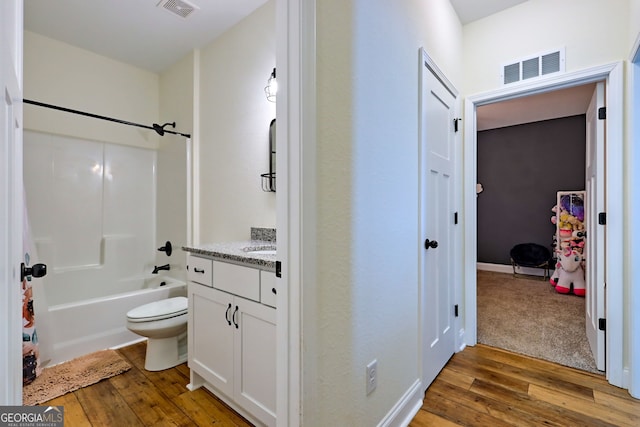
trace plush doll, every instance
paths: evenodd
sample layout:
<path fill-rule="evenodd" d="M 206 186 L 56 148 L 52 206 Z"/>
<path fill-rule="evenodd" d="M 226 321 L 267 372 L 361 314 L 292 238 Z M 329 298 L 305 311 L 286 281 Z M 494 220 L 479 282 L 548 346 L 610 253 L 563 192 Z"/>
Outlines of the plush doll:
<path fill-rule="evenodd" d="M 559 258 L 560 269 L 556 265 L 556 270 L 552 278 L 552 285 L 555 281 L 555 288 L 557 292 L 566 294 L 572 291 L 576 296 L 585 296 L 585 290 L 586 286 L 583 267 L 582 266 L 582 256 L 577 251 L 567 248 L 560 251 Z"/>
<path fill-rule="evenodd" d="M 558 223 L 559 237 L 564 238 L 571 237 L 573 230 L 573 225 L 572 223 L 575 218 L 566 212 L 561 211 L 559 216 Z"/>
<path fill-rule="evenodd" d="M 550 278 L 550 282 L 554 287 L 557 285 L 560 273 L 561 268 L 562 268 L 560 263 L 558 260 L 555 265 L 555 268 L 553 273 Z"/>
<path fill-rule="evenodd" d="M 554 205 L 551 210 L 553 213 L 553 214 L 550 219 L 552 224 L 556 225 L 557 221 L 557 210 L 558 206 L 556 205 Z"/>
<path fill-rule="evenodd" d="M 561 209 L 567 212 L 572 216 L 576 217 L 577 221 L 584 222 L 584 203 L 581 197 L 577 195 L 573 194 L 567 194 L 561 197 L 560 205 Z"/>

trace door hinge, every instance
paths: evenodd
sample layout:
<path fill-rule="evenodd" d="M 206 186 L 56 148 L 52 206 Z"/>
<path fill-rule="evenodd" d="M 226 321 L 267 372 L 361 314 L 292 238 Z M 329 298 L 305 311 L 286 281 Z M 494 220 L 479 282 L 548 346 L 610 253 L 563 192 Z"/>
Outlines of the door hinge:
<path fill-rule="evenodd" d="M 281 278 L 281 261 L 276 261 L 275 272 L 276 277 Z"/>
<path fill-rule="evenodd" d="M 604 318 L 599 318 L 598 321 L 598 329 L 601 331 L 606 331 L 606 319 Z"/>
<path fill-rule="evenodd" d="M 607 112 L 606 107 L 600 107 L 598 110 L 598 119 L 603 120 L 605 120 L 607 115 L 606 112 Z"/>
<path fill-rule="evenodd" d="M 456 118 L 453 120 L 454 124 L 454 132 L 458 132 L 459 130 L 459 123 L 462 119 L 460 118 Z"/>
<path fill-rule="evenodd" d="M 455 212 L 454 215 L 454 224 L 457 225 L 458 223 L 458 212 Z"/>
<path fill-rule="evenodd" d="M 606 212 L 600 212 L 598 215 L 598 224 L 601 225 L 606 225 Z"/>
<path fill-rule="evenodd" d="M 457 303 L 454 307 L 454 315 L 455 317 L 459 317 L 459 306 Z"/>

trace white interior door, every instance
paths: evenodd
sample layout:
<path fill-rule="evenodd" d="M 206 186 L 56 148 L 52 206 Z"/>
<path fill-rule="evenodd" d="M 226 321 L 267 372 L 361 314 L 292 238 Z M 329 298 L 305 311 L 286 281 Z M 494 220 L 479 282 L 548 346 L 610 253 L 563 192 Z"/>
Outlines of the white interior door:
<path fill-rule="evenodd" d="M 599 329 L 599 319 L 605 319 L 605 226 L 599 223 L 598 213 L 605 211 L 605 176 L 604 172 L 605 148 L 605 120 L 599 119 L 598 111 L 605 103 L 604 82 L 598 82 L 586 114 L 586 180 L 587 200 L 586 219 L 587 223 L 586 256 L 586 329 L 589 342 L 598 370 L 605 370 L 605 331 Z"/>
<path fill-rule="evenodd" d="M 455 165 L 454 161 L 455 147 L 454 124 L 456 94 L 435 66 L 428 60 L 421 65 L 421 187 L 421 270 L 420 275 L 422 294 L 422 346 L 423 382 L 424 388 L 428 387 L 453 354 L 455 349 L 453 265 L 454 245 L 454 179 Z"/>
<path fill-rule="evenodd" d="M 0 381 L 0 405 L 20 405 L 22 401 L 22 325 L 20 275 L 20 265 L 22 257 L 22 221 L 23 217 L 22 152 L 22 23 L 23 8 L 21 0 L 1 0 L 0 5 L 0 39 L 3 43 L 0 52 L 0 86 L 1 90 L 0 115 L 0 237 L 0 296 L 0 311 L 3 317 L 0 323 Z"/>

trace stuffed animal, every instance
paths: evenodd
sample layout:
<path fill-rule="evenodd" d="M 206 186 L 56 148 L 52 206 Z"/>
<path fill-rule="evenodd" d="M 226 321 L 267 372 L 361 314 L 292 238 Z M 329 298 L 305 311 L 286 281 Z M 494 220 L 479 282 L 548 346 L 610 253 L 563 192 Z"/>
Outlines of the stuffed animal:
<path fill-rule="evenodd" d="M 566 294 L 572 291 L 576 296 L 585 296 L 585 290 L 586 286 L 581 254 L 570 248 L 566 248 L 561 251 L 558 256 L 560 267 L 556 266 L 556 270 L 551 280 L 555 287 L 556 291 L 560 293 Z"/>
<path fill-rule="evenodd" d="M 550 278 L 550 282 L 554 287 L 557 285 L 560 273 L 560 271 L 562 267 L 559 261 L 557 261 L 555 265 L 555 268 L 553 273 Z"/>
<path fill-rule="evenodd" d="M 576 218 L 578 221 L 583 222 L 584 220 L 584 204 L 583 199 L 579 195 L 573 194 L 566 194 L 561 197 L 560 204 L 560 208 Z"/>
<path fill-rule="evenodd" d="M 556 205 L 554 205 L 551 210 L 553 213 L 553 214 L 550 219 L 552 224 L 556 225 L 557 221 L 557 212 L 558 206 Z"/>

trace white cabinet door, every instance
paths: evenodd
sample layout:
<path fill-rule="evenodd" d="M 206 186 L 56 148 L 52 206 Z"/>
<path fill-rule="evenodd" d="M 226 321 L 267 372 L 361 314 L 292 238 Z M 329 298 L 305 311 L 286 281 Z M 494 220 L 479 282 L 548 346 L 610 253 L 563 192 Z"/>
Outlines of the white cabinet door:
<path fill-rule="evenodd" d="M 233 296 L 215 289 L 196 284 L 190 283 L 189 288 L 190 299 L 189 316 L 189 367 L 222 392 L 229 396 L 233 396 L 234 390 L 234 339 L 235 329 L 232 325 L 232 310 L 235 306 Z"/>
<path fill-rule="evenodd" d="M 214 262 L 213 268 L 201 264 L 197 267 L 213 273 L 212 286 L 189 282 L 189 367 L 199 376 L 230 400 L 229 404 L 237 404 L 239 408 L 268 426 L 276 426 L 276 312 L 275 308 L 225 292 L 218 289 L 233 289 L 260 301 L 260 289 L 259 270 L 218 262 Z"/>
<path fill-rule="evenodd" d="M 275 309 L 258 303 L 240 298 L 235 298 L 235 302 L 239 308 L 237 317 L 233 319 L 237 322 L 236 334 L 234 338 L 235 358 L 235 387 L 234 400 L 268 426 L 275 426 L 276 422 L 276 313 Z"/>

